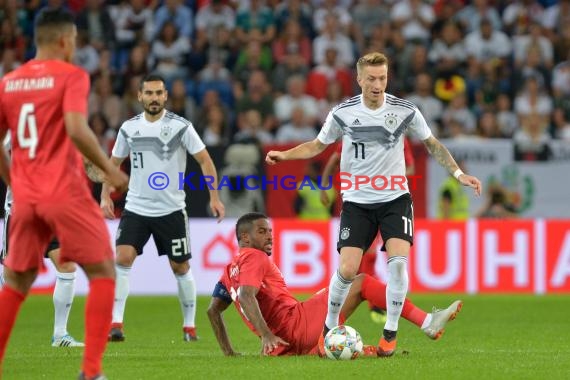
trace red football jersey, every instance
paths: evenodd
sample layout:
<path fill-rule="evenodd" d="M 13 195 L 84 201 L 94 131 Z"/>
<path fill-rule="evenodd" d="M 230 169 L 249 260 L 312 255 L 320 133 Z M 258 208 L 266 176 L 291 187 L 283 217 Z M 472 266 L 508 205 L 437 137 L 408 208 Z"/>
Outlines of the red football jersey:
<path fill-rule="evenodd" d="M 87 99 L 89 91 L 89 77 L 85 71 L 71 64 L 57 60 L 32 60 L 4 76 L 0 83 L 0 128 L 10 131 L 12 143 L 11 179 L 15 202 L 25 202 L 32 203 L 62 200 L 89 192 L 81 156 L 66 133 L 64 122 L 65 113 L 70 112 L 87 113 Z"/>
<path fill-rule="evenodd" d="M 226 268 L 220 281 L 230 293 L 236 307 L 243 320 L 254 333 L 259 334 L 244 315 L 239 303 L 238 290 L 240 286 L 253 286 L 259 289 L 256 297 L 262 314 L 270 329 L 274 334 L 287 325 L 290 312 L 298 303 L 287 288 L 281 272 L 269 258 L 265 252 L 251 248 L 241 248 L 239 253 Z"/>

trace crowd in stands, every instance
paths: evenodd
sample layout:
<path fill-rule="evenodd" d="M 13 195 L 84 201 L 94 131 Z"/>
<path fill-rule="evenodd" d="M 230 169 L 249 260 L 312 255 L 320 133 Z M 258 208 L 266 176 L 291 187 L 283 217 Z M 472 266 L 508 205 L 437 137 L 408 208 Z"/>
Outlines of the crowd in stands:
<path fill-rule="evenodd" d="M 191 120 L 208 147 L 253 140 L 262 143 L 289 143 L 313 139 L 331 106 L 357 93 L 354 65 L 358 56 L 371 51 L 382 51 L 391 59 L 389 92 L 412 101 L 418 106 L 437 136 L 458 139 L 509 137 L 530 147 L 552 139 L 570 139 L 570 1 L 414 0 L 243 0 L 133 0 L 113 1 L 91 0 L 1 0 L 0 5 L 0 76 L 19 66 L 34 55 L 32 27 L 35 16 L 42 7 L 66 7 L 77 15 L 78 34 L 76 62 L 91 74 L 92 82 L 89 109 L 93 127 L 105 148 L 109 147 L 121 122 L 141 112 L 136 94 L 141 77 L 152 71 L 167 78 L 170 94 L 169 109 Z"/>
<path fill-rule="evenodd" d="M 0 0 L 0 77 L 34 56 L 33 21 L 43 7 L 65 7 L 76 15 L 78 34 L 76 62 L 91 75 L 92 84 L 89 102 L 90 124 L 108 154 L 121 123 L 142 111 L 137 95 L 140 78 L 152 71 L 166 77 L 169 96 L 167 108 L 191 121 L 207 146 L 224 146 L 235 143 L 284 144 L 314 139 L 331 106 L 360 92 L 355 80 L 355 60 L 371 50 L 385 53 L 390 59 L 389 92 L 412 101 L 422 111 L 434 133 L 440 138 L 467 139 L 511 138 L 515 141 L 522 157 L 548 158 L 544 147 L 553 139 L 570 140 L 570 0 L 514 0 L 510 1 L 488 0 L 239 0 Z"/>

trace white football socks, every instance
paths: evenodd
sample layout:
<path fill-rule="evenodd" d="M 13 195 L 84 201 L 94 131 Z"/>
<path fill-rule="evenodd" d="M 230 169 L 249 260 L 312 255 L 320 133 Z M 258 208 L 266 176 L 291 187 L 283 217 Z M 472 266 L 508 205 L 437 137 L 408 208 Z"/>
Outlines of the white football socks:
<path fill-rule="evenodd" d="M 56 271 L 56 282 L 53 294 L 54 314 L 54 327 L 53 334 L 55 338 L 60 338 L 68 334 L 67 325 L 70 312 L 74 297 L 76 273 L 75 272 L 69 273 L 63 273 Z"/>
<path fill-rule="evenodd" d="M 387 320 L 384 328 L 385 330 L 396 331 L 398 330 L 398 322 L 400 317 L 407 292 L 408 286 L 407 257 L 403 256 L 394 256 L 389 258 L 388 259 L 388 280 L 386 289 Z"/>
<path fill-rule="evenodd" d="M 339 315 L 343 305 L 348 295 L 352 282 L 343 278 L 337 270 L 331 278 L 329 286 L 328 303 L 328 310 L 325 322 L 327 328 L 331 329 L 339 324 Z"/>
<path fill-rule="evenodd" d="M 115 297 L 114 302 L 112 314 L 112 323 L 123 323 L 124 313 L 127 298 L 129 294 L 129 276 L 131 267 L 127 267 L 119 265 L 115 265 L 116 277 Z"/>
<path fill-rule="evenodd" d="M 178 287 L 178 294 L 183 316 L 183 327 L 195 327 L 196 301 L 196 287 L 191 269 L 189 269 L 187 273 L 183 275 L 175 275 Z"/>

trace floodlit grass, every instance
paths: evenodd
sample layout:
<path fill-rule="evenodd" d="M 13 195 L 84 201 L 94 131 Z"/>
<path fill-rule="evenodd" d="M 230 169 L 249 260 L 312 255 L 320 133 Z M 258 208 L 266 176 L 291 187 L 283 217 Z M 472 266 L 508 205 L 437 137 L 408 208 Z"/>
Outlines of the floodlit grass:
<path fill-rule="evenodd" d="M 293 378 L 378 379 L 570 379 L 570 296 L 463 296 L 465 304 L 457 319 L 449 324 L 446 333 L 440 341 L 434 342 L 425 337 L 421 331 L 406 321 L 400 323 L 398 352 L 395 357 L 387 359 L 361 358 L 351 362 L 336 362 L 315 357 L 294 357 L 268 358 L 259 356 L 259 340 L 246 329 L 233 307 L 226 312 L 225 318 L 234 348 L 244 355 L 227 359 L 221 354 L 205 313 L 210 297 L 200 297 L 197 319 L 199 341 L 188 343 L 182 341 L 180 306 L 176 297 L 130 297 L 126 309 L 126 342 L 108 344 L 104 365 L 106 375 L 111 379 L 289 379 Z M 52 329 L 52 302 L 50 296 L 32 296 L 25 303 L 11 338 L 4 362 L 4 379 L 75 379 L 79 370 L 82 349 L 52 348 L 50 344 Z M 347 323 L 360 331 L 365 343 L 376 344 L 382 327 L 372 322 L 363 304 Z M 69 327 L 70 333 L 78 339 L 83 339 L 83 318 L 84 298 L 78 297 L 74 303 Z M 455 297 L 451 295 L 410 295 L 417 305 L 430 310 L 432 305 L 447 306 Z"/>

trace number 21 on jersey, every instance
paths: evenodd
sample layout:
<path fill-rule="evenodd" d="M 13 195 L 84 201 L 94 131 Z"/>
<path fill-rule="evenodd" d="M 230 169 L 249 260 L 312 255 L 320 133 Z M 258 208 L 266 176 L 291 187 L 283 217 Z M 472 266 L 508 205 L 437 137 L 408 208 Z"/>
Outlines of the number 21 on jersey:
<path fill-rule="evenodd" d="M 19 146 L 23 149 L 29 149 L 28 154 L 29 159 L 34 159 L 36 155 L 36 150 L 38 143 L 38 136 L 36 119 L 35 114 L 35 108 L 33 103 L 24 103 L 20 110 L 17 128 L 17 139 Z"/>

